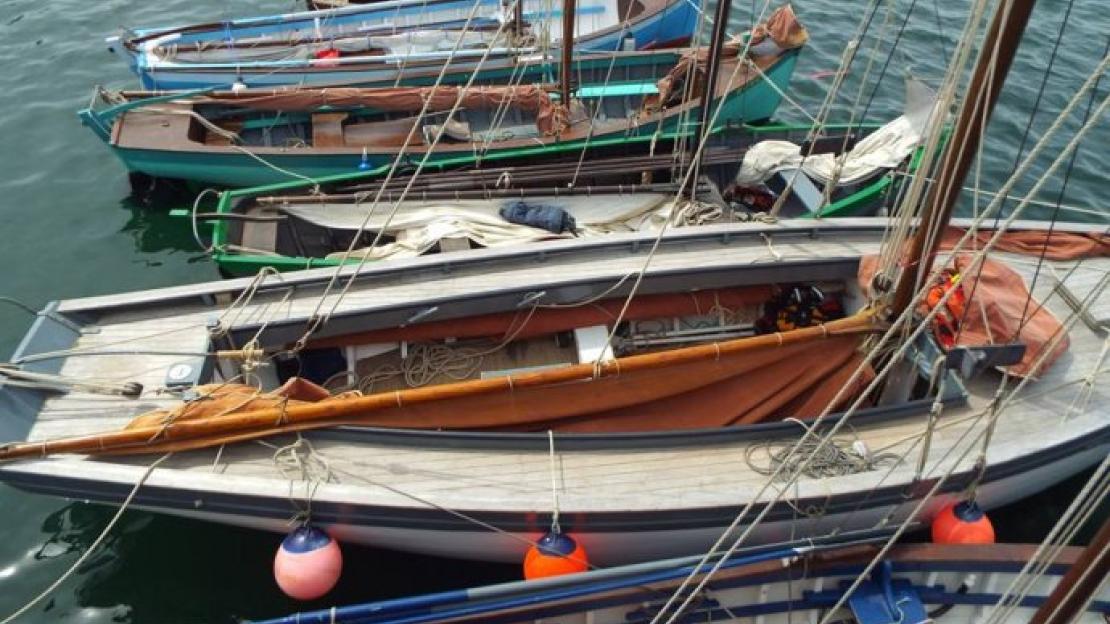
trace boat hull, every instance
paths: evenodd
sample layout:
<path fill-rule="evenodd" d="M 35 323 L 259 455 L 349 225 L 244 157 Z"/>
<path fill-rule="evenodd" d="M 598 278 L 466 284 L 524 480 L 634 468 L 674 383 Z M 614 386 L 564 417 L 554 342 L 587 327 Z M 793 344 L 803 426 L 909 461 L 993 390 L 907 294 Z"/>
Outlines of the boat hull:
<path fill-rule="evenodd" d="M 369 85 L 380 82 L 394 82 L 408 78 L 407 65 L 425 65 L 439 65 L 450 59 L 454 68 L 465 71 L 476 65 L 484 52 L 476 51 L 454 54 L 449 52 L 369 57 L 336 65 L 311 59 L 230 63 L 178 63 L 162 61 L 143 50 L 121 49 L 132 71 L 138 75 L 143 88 L 154 90 L 225 88 L 237 81 L 258 88 L 293 84 L 302 85 L 346 84 Z M 671 1 L 659 10 L 632 20 L 627 31 L 619 27 L 605 28 L 579 36 L 576 42 L 576 52 L 602 52 L 633 48 L 641 50 L 675 47 L 688 42 L 694 30 L 700 8 L 687 0 Z M 375 7 L 364 7 L 342 19 L 359 16 L 358 24 L 367 26 L 392 24 L 406 11 L 432 21 L 434 16 L 422 14 L 425 3 L 395 3 Z M 271 35 L 289 29 L 311 30 L 312 18 L 286 21 L 276 26 L 244 26 L 237 31 L 239 36 Z M 533 49 L 505 50 L 490 52 L 487 64 L 502 64 L 519 55 L 536 53 Z M 198 37 L 182 36 L 175 43 L 202 40 Z M 485 0 L 493 9 L 499 6 L 498 0 Z M 470 3 L 442 3 L 464 6 L 469 10 Z M 208 36 L 210 41 L 219 41 L 221 37 Z"/>
<path fill-rule="evenodd" d="M 360 170 L 391 166 L 397 156 L 392 152 L 369 152 L 364 155 L 361 149 L 352 147 L 327 152 L 291 149 L 257 148 L 250 152 L 232 147 L 191 151 L 162 149 L 126 148 L 113 144 L 112 149 L 129 170 L 157 178 L 179 179 L 228 187 L 256 186 L 354 173 Z M 797 51 L 791 51 L 765 71 L 767 79 L 754 81 L 728 95 L 718 117 L 718 126 L 765 120 L 773 116 L 791 79 L 798 57 Z M 669 119 L 660 127 L 654 123 L 634 126 L 630 129 L 597 135 L 589 140 L 589 145 L 595 148 L 613 144 L 641 144 L 646 148 L 656 133 L 678 135 L 678 119 Z M 586 144 L 585 140 L 553 141 L 533 147 L 508 149 L 493 147 L 480 160 L 495 161 L 510 158 L 542 157 L 581 150 Z M 428 162 L 454 166 L 471 164 L 479 160 L 472 152 L 456 152 L 434 153 Z M 410 162 L 418 162 L 419 156 L 414 155 Z"/>
<path fill-rule="evenodd" d="M 527 542 L 538 538 L 546 529 L 547 514 L 489 515 L 468 512 L 469 516 L 503 529 L 498 533 L 438 510 L 425 508 L 389 509 L 346 503 L 336 506 L 319 500 L 313 504 L 314 522 L 327 528 L 340 541 L 440 557 L 510 563 L 521 561 Z M 589 551 L 592 562 L 608 566 L 702 553 L 723 533 L 740 506 L 705 509 L 682 509 L 602 514 L 564 510 L 562 525 Z M 794 501 L 797 509 L 824 504 L 826 511 L 817 517 L 800 517 L 792 506 L 778 504 L 744 542 L 749 545 L 776 543 L 838 531 L 867 530 L 881 525 L 884 517 L 897 521 L 907 518 L 921 498 L 905 496 L 902 487 L 889 487 L 816 501 Z M 1018 501 L 1071 477 L 1103 459 L 1110 450 L 1110 428 L 1094 446 L 1080 442 L 1044 451 L 1006 464 L 992 466 L 978 490 L 977 501 L 989 510 Z M 205 521 L 284 534 L 297 510 L 288 499 L 222 497 L 218 493 L 145 487 L 138 494 L 135 504 L 145 510 Z M 24 473 L 17 468 L 3 471 L 5 482 L 31 492 L 116 504 L 125 497 L 129 486 L 112 487 L 107 482 L 71 477 L 60 478 Z M 948 501 L 961 496 L 971 474 L 954 475 L 917 520 L 925 525 Z M 755 507 L 751 518 L 761 510 Z"/>

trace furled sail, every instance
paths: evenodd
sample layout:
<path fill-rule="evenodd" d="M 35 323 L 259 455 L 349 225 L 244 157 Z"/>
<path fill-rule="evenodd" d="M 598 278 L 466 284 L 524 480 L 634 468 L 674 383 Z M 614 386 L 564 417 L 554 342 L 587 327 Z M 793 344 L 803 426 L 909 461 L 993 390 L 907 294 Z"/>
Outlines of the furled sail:
<path fill-rule="evenodd" d="M 836 396 L 863 356 L 857 351 L 864 336 L 878 328 L 869 312 L 796 330 L 579 364 L 536 372 L 363 395 L 346 394 L 308 402 L 295 397 L 322 395 L 295 381 L 295 393 L 262 395 L 250 388 L 246 396 L 233 389 L 223 395 L 224 405 L 213 404 L 191 418 L 187 404 L 173 411 L 144 415 L 133 427 L 118 432 L 1 447 L 0 460 L 49 453 L 148 453 L 200 448 L 301 430 L 346 425 L 404 428 L 478 430 L 644 431 L 726 426 L 753 423 L 775 416 L 815 416 Z M 271 404 L 255 410 L 255 399 Z M 849 391 L 841 399 L 854 398 Z"/>
<path fill-rule="evenodd" d="M 460 108 L 493 109 L 509 105 L 536 115 L 537 128 L 546 135 L 556 135 L 568 126 L 569 120 L 567 108 L 553 102 L 546 91 L 535 85 L 508 86 L 474 86 L 468 87 L 442 86 L 432 87 L 406 87 L 363 89 L 348 87 L 273 90 L 259 94 L 251 93 L 243 95 L 232 92 L 217 92 L 196 99 L 197 104 L 214 103 L 247 109 L 290 112 L 324 108 L 367 107 L 386 112 L 418 112 L 426 106 L 429 112 L 451 110 L 458 101 Z"/>

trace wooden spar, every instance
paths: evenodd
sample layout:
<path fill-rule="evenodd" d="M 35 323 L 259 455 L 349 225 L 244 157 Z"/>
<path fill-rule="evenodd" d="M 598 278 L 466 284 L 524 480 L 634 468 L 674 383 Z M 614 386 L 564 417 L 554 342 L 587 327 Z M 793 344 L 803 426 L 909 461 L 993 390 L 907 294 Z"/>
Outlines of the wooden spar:
<path fill-rule="evenodd" d="M 576 0 L 564 0 L 563 11 L 563 32 L 561 44 L 560 87 L 561 105 L 569 111 L 570 107 L 571 79 L 571 70 L 572 56 L 575 43 L 574 39 L 575 27 L 575 16 Z"/>
<path fill-rule="evenodd" d="M 574 164 L 556 163 L 552 164 L 534 164 L 426 174 L 416 180 L 414 189 L 424 185 L 438 189 L 451 188 L 484 188 L 491 186 L 504 176 L 529 183 L 570 179 L 574 172 Z M 593 159 L 588 171 L 589 175 L 619 174 L 648 169 L 670 169 L 675 166 L 676 154 L 668 152 L 661 152 L 651 156 L 625 156 Z M 701 156 L 704 164 L 724 164 L 739 162 L 748 148 L 717 147 L 706 149 Z M 376 191 L 383 186 L 382 182 L 345 185 L 343 191 Z M 386 187 L 400 189 L 409 183 L 407 176 L 390 180 Z M 678 162 L 683 166 L 687 161 L 681 157 Z"/>
<path fill-rule="evenodd" d="M 412 201 L 433 200 L 479 199 L 530 197 L 547 197 L 552 196 L 565 197 L 615 194 L 646 193 L 672 193 L 678 190 L 675 183 L 652 183 L 645 184 L 603 185 L 588 187 L 574 187 L 556 186 L 531 188 L 474 189 L 415 191 L 405 194 L 403 198 Z M 324 204 L 336 201 L 359 201 L 363 194 L 332 194 L 328 195 L 277 197 L 262 197 L 255 200 L 258 205 L 284 205 L 292 203 Z M 402 199 L 401 192 L 384 191 L 380 198 L 381 202 L 392 202 Z M 700 189 L 708 191 L 711 187 L 706 183 Z"/>
<path fill-rule="evenodd" d="M 524 34 L 524 17 L 523 0 L 515 0 L 513 7 L 513 32 L 515 40 L 515 44 L 519 46 Z"/>
<path fill-rule="evenodd" d="M 1094 595 L 1110 575 L 1110 519 L 1107 519 L 1089 544 L 1072 564 L 1042 605 L 1038 609 L 1030 620 L 1031 624 L 1065 624 L 1076 620 L 1082 613 Z"/>
<path fill-rule="evenodd" d="M 475 380 L 373 394 L 349 399 L 257 410 L 199 419 L 174 421 L 164 425 L 139 427 L 119 431 L 46 441 L 18 443 L 0 446 L 0 461 L 62 453 L 95 454 L 114 451 L 138 450 L 153 444 L 218 437 L 244 439 L 277 433 L 283 427 L 299 430 L 334 425 L 337 419 L 353 419 L 373 412 L 400 407 L 449 401 L 466 397 L 519 391 L 526 388 L 585 381 L 598 377 L 609 377 L 631 372 L 657 369 L 745 353 L 758 349 L 809 342 L 832 336 L 859 334 L 881 330 L 868 309 L 853 316 L 824 324 L 790 331 L 620 358 L 597 363 L 589 362 L 535 373 Z"/>
<path fill-rule="evenodd" d="M 926 197 L 923 220 L 914 237 L 894 294 L 890 314 L 893 319 L 901 314 L 909 304 L 917 290 L 916 275 L 928 278 L 940 241 L 939 233 L 949 221 L 971 164 L 978 150 L 979 140 L 1001 91 L 1036 0 L 1014 0 L 1008 13 L 1000 2 L 985 39 L 951 138 L 936 181 L 930 188 Z M 991 51 L 997 43 L 997 59 Z"/>
<path fill-rule="evenodd" d="M 717 86 L 718 75 L 720 66 L 720 56 L 727 30 L 727 26 L 730 13 L 732 0 L 718 0 L 716 10 L 713 33 L 710 43 L 706 65 L 706 79 L 700 105 L 698 128 L 698 140 L 695 144 L 695 153 L 702 142 L 708 139 L 711 131 L 712 104 Z M 696 193 L 696 181 L 701 164 L 700 156 L 692 165 L 695 169 L 689 189 L 690 196 L 694 197 Z M 696 74 L 697 68 L 696 53 L 695 49 L 694 76 L 693 81 L 695 85 L 697 81 Z"/>

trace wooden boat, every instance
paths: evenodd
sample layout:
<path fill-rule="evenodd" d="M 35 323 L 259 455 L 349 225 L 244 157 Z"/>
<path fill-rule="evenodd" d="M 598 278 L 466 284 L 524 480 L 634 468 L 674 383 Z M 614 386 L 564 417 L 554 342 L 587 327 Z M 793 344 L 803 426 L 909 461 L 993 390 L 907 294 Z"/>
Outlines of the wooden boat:
<path fill-rule="evenodd" d="M 532 243 L 558 238 L 594 236 L 656 228 L 660 220 L 650 216 L 678 191 L 683 163 L 658 143 L 655 154 L 632 159 L 627 156 L 595 157 L 583 168 L 577 162 L 488 167 L 481 169 L 425 174 L 412 182 L 407 175 L 393 179 L 383 197 L 380 216 L 364 224 L 368 197 L 381 186 L 363 181 L 367 176 L 352 174 L 347 182 L 332 182 L 324 193 L 320 189 L 263 187 L 223 193 L 216 211 L 194 217 L 212 222 L 211 252 L 223 275 L 252 275 L 265 266 L 283 271 L 337 265 L 357 232 L 369 245 L 403 188 L 412 184 L 372 259 L 379 260 L 452 250 Z M 920 149 L 907 140 L 903 161 L 841 184 L 826 197 L 821 183 L 793 170 L 779 172 L 759 186 L 739 185 L 734 181 L 749 146 L 767 140 L 804 142 L 813 132 L 807 125 L 770 124 L 723 131 L 703 158 L 697 197 L 702 206 L 683 223 L 700 225 L 744 221 L 767 209 L 788 181 L 812 183 L 811 193 L 788 193 L 777 215 L 787 218 L 874 216 L 897 192 L 903 175 L 914 172 Z M 575 231 L 562 233 L 507 223 L 499 214 L 506 205 L 520 203 L 564 209 L 577 221 Z M 825 137 L 813 142 L 813 154 L 825 154 L 830 158 L 855 151 L 860 134 L 890 143 L 885 137 L 894 124 L 862 126 L 825 126 Z M 358 263 L 367 251 L 359 244 L 360 252 L 346 259 Z"/>
<path fill-rule="evenodd" d="M 648 152 L 653 143 L 691 135 L 689 125 L 680 122 L 697 110 L 700 96 L 685 102 L 678 84 L 696 53 L 658 52 L 623 54 L 613 67 L 606 56 L 580 60 L 574 74 L 581 77 L 569 108 L 551 98 L 545 85 L 527 83 L 542 76 L 547 64 L 531 63 L 520 86 L 373 88 L 300 88 L 137 98 L 102 111 L 82 110 L 81 116 L 131 170 L 151 176 L 231 186 L 250 186 L 307 178 L 315 179 L 393 164 L 401 145 L 412 164 L 420 161 L 433 142 L 437 145 L 428 160 L 470 164 L 509 158 L 552 158 L 559 154 L 577 154 L 585 147 L 621 146 L 627 153 Z M 797 59 L 798 48 L 739 60 L 739 43 L 727 48 L 719 72 L 728 78 L 742 61 L 736 81 L 718 81 L 714 102 L 724 102 L 717 127 L 769 119 L 780 102 Z M 445 115 L 457 107 L 451 120 Z"/>
<path fill-rule="evenodd" d="M 625 566 L 536 581 L 521 581 L 298 613 L 257 623 L 262 624 L 374 624 L 424 622 L 548 622 L 615 624 L 651 621 L 697 562 L 696 557 Z M 899 621 L 949 623 L 983 621 L 1035 551 L 1035 546 L 1016 544 L 966 545 L 906 544 L 895 547 L 841 609 L 833 612 L 834 621 L 885 624 Z M 692 604 L 679 621 L 768 622 L 819 621 L 843 598 L 845 591 L 878 552 L 861 537 L 853 544 L 850 538 L 831 541 L 753 549 L 730 558 L 717 573 L 705 597 Z M 1067 546 L 1006 621 L 1028 622 L 1078 558 L 1081 548 Z M 1110 609 L 1110 589 L 1104 588 L 1069 622 L 1101 623 Z"/>
<path fill-rule="evenodd" d="M 952 470 L 923 520 L 980 474 L 967 435 L 995 396 L 997 372 L 943 384 L 945 409 L 920 470 L 917 446 L 936 396 L 926 367 L 937 358 L 926 341 L 908 354 L 923 382 L 906 401 L 875 405 L 852 417 L 853 432 L 862 447 L 896 456 L 831 475 L 800 476 L 788 503 L 757 495 L 768 465 L 745 458 L 794 443 L 803 428 L 781 416 L 809 417 L 853 368 L 858 341 L 876 326 L 864 316 L 802 330 L 747 338 L 774 284 L 802 284 L 839 297 L 845 310 L 857 308 L 860 258 L 878 251 L 888 221 L 860 218 L 717 225 L 672 230 L 653 251 L 653 234 L 637 233 L 508 248 L 445 253 L 363 267 L 345 294 L 326 297 L 330 321 L 310 336 L 294 362 L 280 356 L 306 334 L 333 268 L 53 303 L 38 318 L 14 357 L 0 388 L 0 438 L 30 442 L 0 449 L 0 458 L 26 457 L 0 466 L 0 480 L 27 490 L 119 503 L 145 471 L 150 456 L 83 454 L 99 448 L 151 452 L 180 449 L 150 473 L 134 502 L 144 508 L 244 526 L 282 530 L 311 487 L 313 521 L 333 527 L 340 539 L 459 557 L 516 561 L 526 540 L 545 530 L 551 508 L 552 451 L 562 522 L 602 565 L 686 554 L 704 549 L 744 504 L 771 505 L 753 540 L 776 541 L 787 531 L 814 535 L 829 527 L 866 528 L 887 517 L 904 517 L 942 470 Z M 977 498 L 986 508 L 1008 503 L 1063 479 L 1105 456 L 1110 445 L 1104 384 L 1090 388 L 1089 410 L 1067 411 L 1072 398 L 1045 391 L 1086 378 L 1101 356 L 1098 324 L 1069 326 L 1070 351 L 1005 410 L 988 451 Z M 363 398 L 302 403 L 271 394 L 281 407 L 228 415 L 239 424 L 263 420 L 264 430 L 220 429 L 221 446 L 185 452 L 197 439 L 178 436 L 226 424 L 219 419 L 166 421 L 156 414 L 121 430 L 139 414 L 178 408 L 177 392 L 200 392 L 246 372 L 267 391 L 286 385 L 297 370 L 314 381 L 344 384 L 357 375 Z M 1110 260 L 1100 256 L 1069 273 L 1073 261 L 1046 261 L 1062 281 L 1037 280 L 1035 294 L 1059 320 L 1073 316 L 1072 301 L 1098 301 Z M 272 428 L 285 421 L 306 440 L 296 450 L 326 460 L 330 477 L 302 480 L 274 468 L 274 451 L 298 440 Z M 604 353 L 606 329 L 650 254 L 636 300 L 595 377 L 594 360 Z M 421 381 L 420 364 L 458 350 L 484 357 Z M 94 435 L 85 447 L 47 440 L 112 430 L 127 438 L 120 446 Z M 1036 264 L 999 253 L 1028 283 Z M 1066 414 L 1067 427 L 1042 427 L 1046 413 Z M 1099 303 L 1088 312 L 1098 323 L 1107 310 Z M 267 444 L 230 442 L 267 435 Z M 799 521 L 796 508 L 821 511 Z M 491 533 L 474 521 L 498 527 L 506 533 Z M 809 346 L 819 349 L 821 358 L 803 355 Z"/>
<path fill-rule="evenodd" d="M 262 267 L 290 270 L 336 265 L 361 229 L 358 253 L 346 257 L 348 262 L 376 261 L 455 249 L 523 244 L 559 238 L 594 236 L 656 228 L 661 221 L 655 211 L 678 191 L 690 159 L 686 152 L 674 153 L 672 145 L 656 141 L 652 154 L 636 157 L 598 149 L 588 163 L 573 159 L 540 164 L 520 163 L 444 172 L 393 176 L 384 191 L 376 180 L 386 171 L 369 171 L 337 177 L 322 187 L 296 183 L 223 193 L 214 213 L 194 214 L 192 219 L 212 222 L 211 254 L 224 275 L 254 275 Z M 899 194 L 902 179 L 916 170 L 936 99 L 933 91 L 918 81 L 908 80 L 904 114 L 885 124 L 826 124 L 821 127 L 775 123 L 724 130 L 715 136 L 701 159 L 696 196 L 701 207 L 678 225 L 721 223 L 749 220 L 766 211 L 783 218 L 818 218 L 874 215 Z M 556 231 L 507 222 L 500 213 L 508 204 L 521 204 L 566 210 L 575 221 L 574 230 Z M 804 145 L 812 177 L 798 166 L 772 166 L 758 160 L 766 146 Z M 365 219 L 378 190 L 383 190 L 376 218 Z M 829 163 L 838 163 L 843 173 L 833 182 L 827 172 Z M 377 251 L 368 248 L 385 225 Z M 789 183 L 796 191 L 782 194 Z M 403 192 L 406 199 L 393 206 Z"/>
<path fill-rule="evenodd" d="M 548 53 L 549 49 L 537 42 L 546 39 L 559 46 L 561 12 L 538 0 L 523 0 L 523 14 L 516 17 L 518 26 L 501 28 L 503 20 L 513 20 L 511 5 L 497 0 L 477 0 L 477 9 L 473 3 L 448 0 L 391 0 L 367 5 L 168 27 L 134 29 L 108 39 L 109 48 L 124 55 L 145 88 L 165 90 L 230 87 L 236 81 L 255 88 L 285 85 L 387 82 L 451 62 L 457 69 L 468 72 L 491 46 L 491 63 L 503 65 L 516 56 Z M 673 47 L 686 44 L 693 32 L 700 6 L 685 0 L 581 0 L 576 8 L 575 46 L 578 51 L 606 51 Z"/>

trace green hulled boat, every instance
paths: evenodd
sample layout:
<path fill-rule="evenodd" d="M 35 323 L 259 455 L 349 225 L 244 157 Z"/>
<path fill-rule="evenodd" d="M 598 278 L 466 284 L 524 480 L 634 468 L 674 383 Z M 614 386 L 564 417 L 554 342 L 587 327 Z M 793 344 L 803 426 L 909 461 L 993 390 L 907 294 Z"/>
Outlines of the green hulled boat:
<path fill-rule="evenodd" d="M 782 168 L 756 185 L 736 184 L 737 177 L 752 146 L 787 141 L 812 147 L 812 159 L 844 158 L 873 142 L 888 143 L 890 124 L 826 125 L 817 140 L 808 141 L 814 133 L 810 125 L 775 123 L 720 130 L 704 152 L 695 201 L 671 208 L 670 201 L 677 195 L 686 163 L 669 149 L 677 135 L 663 136 L 654 155 L 601 157 L 580 168 L 576 160 L 535 164 L 518 161 L 491 163 L 481 169 L 457 170 L 448 161 L 413 180 L 400 175 L 385 185 L 376 179 L 384 170 L 334 176 L 313 190 L 304 181 L 222 192 L 216 211 L 193 216 L 212 227 L 211 252 L 223 275 L 251 275 L 266 267 L 285 271 L 420 255 L 477 248 L 524 244 L 571 237 L 580 238 L 651 230 L 670 217 L 672 225 L 714 225 L 750 219 L 783 196 L 778 216 L 812 218 L 870 216 L 882 212 L 903 174 L 915 172 L 921 149 L 912 147 L 900 161 L 831 187 L 795 168 Z M 574 230 L 557 232 L 505 222 L 501 210 L 511 205 L 555 207 L 576 219 Z M 782 190 L 790 182 L 793 191 L 784 195 Z"/>

